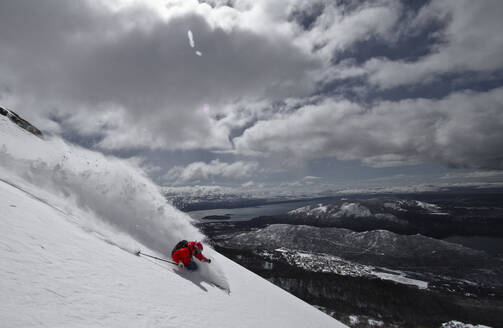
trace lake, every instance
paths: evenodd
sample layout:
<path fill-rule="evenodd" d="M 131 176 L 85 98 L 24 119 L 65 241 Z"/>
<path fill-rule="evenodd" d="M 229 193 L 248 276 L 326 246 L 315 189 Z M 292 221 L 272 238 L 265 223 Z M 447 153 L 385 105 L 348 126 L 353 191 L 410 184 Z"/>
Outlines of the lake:
<path fill-rule="evenodd" d="M 230 209 L 217 209 L 203 210 L 187 212 L 192 218 L 198 221 L 222 221 L 220 220 L 201 220 L 204 216 L 216 215 L 221 216 L 230 215 L 230 220 L 224 220 L 227 221 L 242 221 L 249 220 L 255 217 L 262 216 L 280 215 L 297 208 L 308 205 L 317 204 L 321 202 L 320 200 L 302 200 L 298 201 L 285 203 L 279 203 L 256 206 Z M 503 254 L 503 238 L 480 236 L 453 236 L 442 239 L 446 241 L 459 244 L 473 249 L 482 250 L 492 255 Z"/>
<path fill-rule="evenodd" d="M 293 202 L 271 204 L 241 208 L 225 209 L 219 209 L 203 210 L 187 212 L 194 220 L 201 220 L 204 216 L 217 215 L 221 216 L 230 215 L 230 220 L 240 221 L 249 220 L 255 217 L 262 216 L 266 216 L 283 214 L 289 211 L 308 205 L 320 203 L 320 200 L 302 200 Z"/>

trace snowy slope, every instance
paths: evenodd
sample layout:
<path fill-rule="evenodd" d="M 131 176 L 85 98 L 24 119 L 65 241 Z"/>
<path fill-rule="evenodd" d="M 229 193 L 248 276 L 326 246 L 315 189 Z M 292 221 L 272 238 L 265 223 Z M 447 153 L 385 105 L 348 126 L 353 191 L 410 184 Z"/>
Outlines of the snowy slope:
<path fill-rule="evenodd" d="M 202 239 L 202 235 L 190 225 L 188 216 L 165 204 L 156 186 L 131 164 L 68 145 L 56 139 L 42 140 L 29 134 L 0 117 L 0 304 L 0 322 L 6 327 L 298 327 L 345 327 L 337 321 L 206 247 L 205 254 L 214 260 L 211 264 L 201 264 L 201 271 L 193 273 L 180 271 L 169 264 L 135 256 L 131 252 L 135 247 L 162 257 L 168 254 L 174 242 L 181 238 Z M 224 288 L 215 287 L 214 282 Z"/>

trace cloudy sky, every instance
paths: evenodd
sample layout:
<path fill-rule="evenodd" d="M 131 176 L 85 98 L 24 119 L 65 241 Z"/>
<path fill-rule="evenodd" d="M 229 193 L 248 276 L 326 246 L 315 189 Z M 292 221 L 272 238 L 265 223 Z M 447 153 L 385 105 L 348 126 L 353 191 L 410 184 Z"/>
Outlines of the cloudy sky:
<path fill-rule="evenodd" d="M 58 135 L 80 145 L 137 162 L 161 185 L 175 187 L 199 186 L 232 188 L 236 190 L 315 191 L 346 189 L 402 187 L 424 185 L 503 184 L 503 2 L 499 0 L 364 1 L 334 0 L 217 0 L 209 1 L 175 0 L 89 0 L 71 1 L 49 0 L 0 0 L 0 105 L 14 110 L 49 134 Z"/>

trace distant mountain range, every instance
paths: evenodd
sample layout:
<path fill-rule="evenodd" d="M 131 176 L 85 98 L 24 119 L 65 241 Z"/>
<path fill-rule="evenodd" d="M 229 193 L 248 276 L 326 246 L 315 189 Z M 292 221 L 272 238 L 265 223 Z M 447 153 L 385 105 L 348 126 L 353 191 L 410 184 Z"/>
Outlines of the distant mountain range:
<path fill-rule="evenodd" d="M 267 279 L 341 320 L 353 316 L 382 321 L 385 327 L 439 327 L 441 323 L 454 319 L 500 326 L 503 322 L 503 254 L 497 255 L 438 239 L 453 235 L 502 237 L 503 233 L 503 211 L 500 193 L 486 194 L 452 193 L 448 194 L 420 195 L 421 199 L 413 199 L 410 194 L 392 197 L 354 198 L 341 198 L 295 209 L 282 215 L 257 217 L 248 221 L 231 221 L 203 222 L 198 225 L 213 241 L 218 251 Z M 361 324 L 357 327 L 371 327 L 371 324 Z"/>
<path fill-rule="evenodd" d="M 162 187 L 162 191 L 168 201 L 180 210 L 187 211 L 206 210 L 211 209 L 238 208 L 302 200 L 317 200 L 324 202 L 345 197 L 352 198 L 358 197 L 363 199 L 388 197 L 392 198 L 421 199 L 425 197 L 442 198 L 451 196 L 456 197 L 460 194 L 465 194 L 476 197 L 484 197 L 488 194 L 503 194 L 503 186 L 476 184 L 477 185 L 455 186 L 418 186 L 384 189 L 334 190 L 305 193 L 299 192 L 287 192 L 279 190 L 275 193 L 271 191 L 267 192 L 257 190 L 247 191 L 237 188 L 204 185 L 198 186 Z M 405 206 L 411 206 L 415 204 L 401 204 Z"/>

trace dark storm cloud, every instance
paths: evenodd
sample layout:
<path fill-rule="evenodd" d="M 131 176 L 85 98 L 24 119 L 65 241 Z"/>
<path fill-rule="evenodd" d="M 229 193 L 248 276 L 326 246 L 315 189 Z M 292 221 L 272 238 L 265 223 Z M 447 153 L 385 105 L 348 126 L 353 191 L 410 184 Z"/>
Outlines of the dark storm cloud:
<path fill-rule="evenodd" d="M 8 32 L 2 35 L 2 51 L 0 69 L 5 84 L 14 90 L 13 104 L 22 107 L 21 111 L 31 110 L 31 116 L 50 111 L 64 123 L 73 125 L 79 132 L 93 135 L 106 134 L 100 145 L 106 148 L 117 148 L 141 146 L 172 149 L 187 148 L 229 148 L 227 127 L 219 125 L 215 117 L 223 106 L 240 99 L 268 96 L 273 98 L 287 96 L 293 92 L 299 92 L 291 82 L 304 79 L 306 70 L 316 67 L 316 60 L 307 58 L 287 40 L 238 28 L 228 31 L 210 25 L 202 15 L 188 13 L 165 21 L 147 8 L 135 7 L 116 12 L 84 2 L 36 1 L 1 1 L 0 28 Z M 193 31 L 202 56 L 196 56 L 187 39 L 188 29 Z M 203 112 L 204 103 L 210 105 L 211 113 Z"/>
<path fill-rule="evenodd" d="M 290 15 L 289 20 L 293 20 L 298 24 L 304 29 L 309 30 L 312 28 L 316 21 L 323 13 L 325 6 L 323 2 L 318 2 L 314 1 L 310 5 L 299 9 L 295 8 Z"/>
<path fill-rule="evenodd" d="M 203 157 L 169 162 L 191 178 L 195 168 L 211 177 L 236 177 L 222 173 L 233 163 L 255 163 L 257 159 L 241 155 L 260 155 L 259 165 L 272 162 L 291 162 L 285 154 L 293 154 L 308 162 L 320 158 L 351 160 L 378 167 L 428 162 L 458 167 L 501 168 L 501 93 L 503 65 L 500 1 L 436 0 L 421 3 L 392 0 L 362 1 L 300 0 L 270 1 L 266 0 L 214 1 L 177 0 L 158 2 L 162 8 L 151 7 L 152 2 L 136 2 L 115 8 L 108 1 L 0 0 L 0 97 L 3 105 L 18 111 L 38 125 L 89 147 L 96 146 L 132 157 L 140 148 L 169 150 L 172 157 L 187 149 Z M 323 176 L 322 172 L 303 172 L 302 176 Z M 193 34 L 194 47 L 189 43 L 188 30 Z M 255 168 L 245 177 L 255 180 Z M 191 163 L 210 163 L 217 163 L 189 167 Z"/>
<path fill-rule="evenodd" d="M 441 33 L 447 22 L 439 20 L 431 22 L 429 25 L 414 29 L 406 25 L 410 22 L 410 15 L 402 15 L 396 26 L 402 26 L 395 35 L 393 41 L 373 36 L 367 39 L 356 42 L 350 47 L 341 51 L 337 51 L 331 61 L 335 64 L 348 59 L 355 64 L 359 65 L 364 63 L 372 58 L 381 58 L 393 61 L 397 60 L 408 61 L 417 61 L 422 57 L 432 53 L 438 45 L 444 42 L 442 38 Z"/>
<path fill-rule="evenodd" d="M 446 27 L 439 32 L 440 42 L 435 44 L 431 53 L 413 61 L 401 59 L 390 60 L 385 58 L 375 58 L 366 62 L 365 69 L 369 75 L 369 82 L 384 89 L 402 85 L 412 85 L 420 83 L 428 83 L 437 77 L 446 74 L 465 72 L 492 72 L 503 68 L 503 37 L 501 33 L 501 16 L 503 12 L 503 2 L 493 0 L 476 2 L 464 0 L 446 0 L 444 1 L 432 1 L 422 8 L 418 15 L 411 20 L 409 29 L 422 29 L 439 21 L 446 22 Z"/>
<path fill-rule="evenodd" d="M 317 105 L 306 106 L 294 113 L 272 120 L 259 122 L 235 140 L 236 148 L 243 153 L 292 153 L 299 158 L 324 158 L 335 157 L 341 160 L 359 160 L 368 165 L 378 167 L 406 165 L 424 162 L 439 162 L 452 167 L 469 167 L 503 169 L 503 157 L 500 152 L 503 147 L 503 89 L 499 88 L 488 92 L 459 92 L 439 100 L 418 99 L 395 102 L 384 101 L 369 107 L 339 99 L 331 99 Z"/>
<path fill-rule="evenodd" d="M 368 38 L 360 40 L 343 49 L 335 49 L 332 59 L 331 73 L 326 80 L 328 84 L 344 83 L 347 78 L 362 78 L 362 82 L 358 87 L 370 92 L 369 97 L 376 96 L 375 90 L 384 92 L 377 97 L 384 97 L 388 94 L 406 92 L 401 98 L 427 97 L 433 91 L 433 97 L 444 96 L 451 92 L 465 88 L 481 90 L 479 83 L 485 79 L 494 80 L 493 73 L 500 74 L 503 67 L 503 39 L 501 35 L 501 16 L 503 12 L 503 3 L 499 1 L 483 1 L 477 2 L 461 0 L 450 0 L 440 1 L 432 0 L 415 9 L 410 7 L 410 2 L 405 3 L 391 31 L 385 34 L 371 34 Z M 404 87 L 410 89 L 392 90 Z M 460 83 L 461 78 L 467 81 Z M 425 86 L 424 91 L 419 90 Z"/>
<path fill-rule="evenodd" d="M 306 159 L 335 157 L 342 160 L 359 160 L 368 165 L 379 167 L 404 165 L 435 161 L 451 167 L 503 168 L 499 151 L 503 138 L 501 122 L 503 111 L 502 97 L 503 39 L 498 31 L 502 28 L 500 15 L 503 11 L 502 3 L 497 1 L 476 2 L 464 1 L 430 1 L 414 14 L 407 5 L 401 9 L 392 29 L 386 29 L 346 45 L 337 45 L 337 41 L 327 43 L 323 48 L 333 49 L 337 59 L 327 71 L 327 78 L 317 91 L 320 99 L 326 98 L 323 103 L 304 107 L 298 112 L 259 122 L 234 140 L 239 151 L 251 154 L 286 152 Z M 370 8 L 364 7 L 355 12 L 360 13 Z M 376 13 L 381 9 L 369 7 Z"/>

